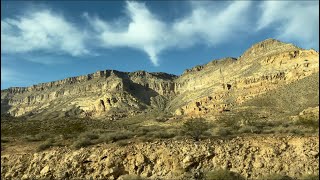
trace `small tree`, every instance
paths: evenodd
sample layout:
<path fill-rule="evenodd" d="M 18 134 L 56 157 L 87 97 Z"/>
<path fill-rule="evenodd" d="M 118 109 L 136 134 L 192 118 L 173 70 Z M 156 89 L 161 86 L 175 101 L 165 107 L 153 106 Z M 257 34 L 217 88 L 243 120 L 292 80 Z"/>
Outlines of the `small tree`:
<path fill-rule="evenodd" d="M 211 128 L 211 125 L 208 123 L 207 123 L 205 119 L 201 118 L 196 118 L 194 119 L 190 119 L 185 122 L 182 127 L 182 131 L 184 135 L 191 136 L 194 140 L 199 141 L 199 138 L 206 133 L 204 132 Z"/>

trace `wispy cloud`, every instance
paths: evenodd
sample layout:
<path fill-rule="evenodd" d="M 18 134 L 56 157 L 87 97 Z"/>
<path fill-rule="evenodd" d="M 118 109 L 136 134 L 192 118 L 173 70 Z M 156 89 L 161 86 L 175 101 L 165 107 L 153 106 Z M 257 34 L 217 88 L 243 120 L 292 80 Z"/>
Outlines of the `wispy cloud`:
<path fill-rule="evenodd" d="M 1 48 L 2 52 L 7 53 L 22 53 L 41 50 L 44 51 L 59 53 L 60 52 L 69 54 L 73 56 L 77 56 L 89 53 L 85 46 L 85 33 L 78 30 L 73 24 L 69 22 L 61 15 L 55 14 L 48 10 L 43 10 L 36 12 L 27 14 L 27 15 L 15 18 L 8 18 L 1 20 Z"/>
<path fill-rule="evenodd" d="M 107 22 L 97 17 L 90 17 L 87 13 L 85 16 L 93 28 L 98 34 L 98 38 L 102 43 L 104 47 L 128 47 L 141 50 L 148 54 L 150 59 L 155 66 L 159 64 L 158 56 L 162 51 L 173 47 L 182 48 L 189 47 L 198 43 L 211 45 L 215 45 L 221 42 L 228 40 L 232 34 L 243 31 L 246 27 L 246 16 L 248 16 L 248 9 L 251 3 L 249 1 L 235 2 L 231 2 L 228 6 L 223 9 L 212 11 L 212 6 L 206 6 L 203 4 L 192 3 L 192 10 L 190 14 L 185 17 L 176 20 L 172 23 L 162 21 L 148 9 L 145 3 L 133 2 L 126 2 L 126 13 L 130 20 L 129 24 L 122 24 L 122 27 L 114 28 L 118 26 L 122 23 L 113 23 Z M 242 21 L 238 21 L 239 16 L 242 16 Z"/>
<path fill-rule="evenodd" d="M 276 27 L 275 30 L 277 38 L 289 41 L 296 41 L 306 46 L 311 47 L 318 47 L 319 41 L 319 1 L 265 1 L 260 4 L 260 9 L 262 13 L 258 22 L 257 31 L 265 28 Z"/>
<path fill-rule="evenodd" d="M 94 49 L 98 47 L 101 48 L 112 48 L 127 47 L 139 50 L 145 52 L 154 66 L 160 65 L 161 53 L 167 50 L 177 48 L 187 48 L 200 44 L 210 46 L 216 46 L 226 42 L 231 42 L 236 38 L 250 35 L 250 33 L 258 33 L 264 29 L 268 29 L 268 33 L 275 34 L 275 37 L 289 42 L 299 42 L 304 46 L 318 48 L 319 28 L 319 2 L 277 1 L 254 2 L 260 6 L 256 9 L 253 2 L 247 1 L 212 2 L 203 2 L 190 1 L 190 13 L 170 21 L 164 21 L 161 17 L 150 10 L 146 3 L 129 1 L 124 6 L 125 17 L 117 17 L 111 21 L 86 13 L 84 15 L 86 22 L 80 21 L 73 23 L 61 14 L 54 13 L 49 10 L 36 10 L 18 17 L 1 19 L 1 47 L 2 53 L 14 54 L 19 53 L 32 55 L 32 52 L 39 51 L 59 56 L 67 54 L 72 56 L 95 55 Z M 54 63 L 54 58 L 44 58 L 40 57 L 31 61 L 48 64 Z M 258 16 L 256 21 L 252 16 L 253 14 Z"/>

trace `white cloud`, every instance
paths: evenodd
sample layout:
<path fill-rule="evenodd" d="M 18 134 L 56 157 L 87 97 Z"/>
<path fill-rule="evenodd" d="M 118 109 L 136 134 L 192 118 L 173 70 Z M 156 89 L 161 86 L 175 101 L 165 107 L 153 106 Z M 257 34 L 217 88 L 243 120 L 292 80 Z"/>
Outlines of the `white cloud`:
<path fill-rule="evenodd" d="M 105 48 L 110 48 L 127 47 L 137 49 L 146 53 L 151 61 L 155 65 L 159 65 L 159 55 L 165 50 L 177 48 L 187 48 L 199 44 L 214 46 L 227 42 L 231 43 L 235 38 L 252 33 L 258 33 L 263 29 L 269 29 L 268 33 L 276 33 L 276 38 L 290 42 L 298 42 L 307 47 L 318 47 L 319 29 L 319 2 L 275 1 L 266 1 L 259 3 L 260 7 L 256 10 L 250 1 L 206 2 L 190 1 L 191 12 L 182 17 L 178 17 L 170 22 L 166 22 L 155 14 L 151 12 L 145 3 L 128 1 L 125 7 L 126 17 L 119 17 L 111 21 L 107 21 L 96 16 L 92 16 L 87 13 L 83 14 L 90 26 L 85 26 L 84 23 L 78 23 L 78 26 L 66 20 L 64 16 L 52 12 L 48 10 L 34 11 L 26 15 L 14 18 L 6 18 L 1 20 L 1 52 L 14 54 L 20 52 L 27 54 L 33 51 L 42 51 L 54 53 L 67 53 L 73 56 L 78 56 L 86 54 L 94 55 L 94 52 L 89 52 L 88 48 L 92 49 L 98 46 Z M 252 15 L 259 11 L 263 12 L 258 15 L 258 22 L 252 20 Z M 49 58 L 43 63 L 50 63 L 53 61 Z M 35 62 L 41 61 L 39 57 L 36 61 Z M 257 28 L 251 26 L 257 24 Z"/>
<path fill-rule="evenodd" d="M 296 41 L 305 46 L 310 47 L 314 47 L 318 46 L 319 40 L 319 1 L 266 1 L 260 4 L 260 10 L 262 11 L 262 15 L 258 21 L 258 25 L 257 30 L 260 30 L 275 25 L 278 27 L 275 29 L 277 38 L 288 41 Z"/>
<path fill-rule="evenodd" d="M 159 61 L 158 56 L 162 51 L 173 47 L 182 48 L 189 47 L 197 43 L 213 45 L 229 40 L 232 35 L 236 35 L 246 29 L 246 19 L 250 5 L 249 1 L 232 2 L 225 8 L 218 10 L 204 4 L 191 3 L 192 11 L 188 16 L 178 19 L 171 23 L 161 21 L 159 17 L 151 13 L 144 3 L 132 2 L 126 2 L 126 12 L 131 21 L 127 24 L 122 24 L 122 28 L 113 29 L 116 25 L 113 23 L 107 22 L 97 17 L 90 17 L 87 13 L 85 16 L 96 32 L 98 32 L 98 39 L 101 40 L 104 47 L 126 47 L 135 48 L 146 52 L 154 65 L 158 65 Z"/>
<path fill-rule="evenodd" d="M 133 2 L 127 2 L 126 13 L 130 17 L 131 21 L 128 25 L 124 25 L 124 27 L 118 29 L 112 28 L 116 25 L 109 23 L 105 22 L 97 17 L 92 18 L 87 15 L 86 16 L 89 21 L 93 27 L 99 33 L 99 38 L 102 42 L 104 47 L 129 47 L 139 49 L 145 51 L 149 56 L 151 60 L 154 65 L 158 65 L 158 61 L 157 56 L 160 51 L 165 47 L 161 47 L 165 41 L 165 36 L 167 36 L 167 25 L 163 22 L 162 22 L 146 8 L 145 4 L 141 3 Z"/>
<path fill-rule="evenodd" d="M 77 56 L 89 53 L 85 46 L 84 41 L 86 37 L 84 33 L 75 28 L 73 24 L 65 20 L 65 18 L 61 15 L 54 14 L 47 10 L 43 11 L 35 12 L 24 16 L 13 19 L 12 18 L 8 18 L 1 20 L 1 50 L 6 53 L 28 52 L 38 50 L 44 50 L 50 52 L 62 52 L 67 53 L 73 56 Z"/>
<path fill-rule="evenodd" d="M 191 15 L 188 16 L 174 23 L 173 27 L 175 34 L 182 39 L 188 39 L 190 38 L 194 41 L 200 41 L 208 44 L 209 45 L 215 45 L 220 43 L 224 41 L 231 40 L 232 36 L 236 36 L 240 35 L 236 32 L 248 31 L 247 23 L 248 12 L 251 3 L 250 1 L 239 1 L 230 3 L 227 7 L 222 7 L 219 11 L 216 7 L 213 11 L 214 4 L 203 4 L 203 3 L 196 5 L 193 2 L 194 6 Z"/>

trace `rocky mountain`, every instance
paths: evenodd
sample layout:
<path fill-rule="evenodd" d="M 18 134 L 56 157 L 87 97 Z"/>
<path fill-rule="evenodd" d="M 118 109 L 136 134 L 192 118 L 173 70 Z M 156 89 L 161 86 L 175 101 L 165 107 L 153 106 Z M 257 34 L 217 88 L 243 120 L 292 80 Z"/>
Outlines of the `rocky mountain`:
<path fill-rule="evenodd" d="M 163 73 L 151 73 L 143 71 L 131 72 L 121 72 L 113 70 L 100 71 L 90 74 L 47 83 L 43 83 L 29 87 L 13 87 L 1 91 L 1 114 L 7 113 L 13 116 L 44 117 L 54 118 L 68 116 L 115 119 L 155 110 L 159 110 L 173 115 L 184 116 L 200 116 L 213 117 L 217 115 L 235 113 L 247 108 L 260 113 L 259 116 L 270 118 L 276 115 L 286 117 L 297 115 L 305 109 L 318 107 L 319 88 L 319 52 L 312 49 L 307 50 L 273 39 L 267 39 L 252 46 L 237 58 L 230 57 L 211 61 L 207 64 L 188 69 L 180 76 Z M 278 109 L 276 105 L 283 108 Z"/>

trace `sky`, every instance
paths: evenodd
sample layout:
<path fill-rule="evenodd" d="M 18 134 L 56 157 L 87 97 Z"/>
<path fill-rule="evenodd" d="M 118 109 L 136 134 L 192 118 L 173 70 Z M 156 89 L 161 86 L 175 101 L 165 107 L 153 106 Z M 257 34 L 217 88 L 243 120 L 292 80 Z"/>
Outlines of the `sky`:
<path fill-rule="evenodd" d="M 213 60 L 226 57 L 238 57 L 253 44 L 269 38 L 273 38 L 285 42 L 291 43 L 306 49 L 312 48 L 319 51 L 319 1 L 83 1 L 1 1 L 1 90 L 10 87 L 21 87 L 92 73 L 100 70 L 113 69 L 128 72 L 143 70 L 151 72 L 164 72 L 179 75 L 186 69 L 198 65 L 205 64 Z"/>

